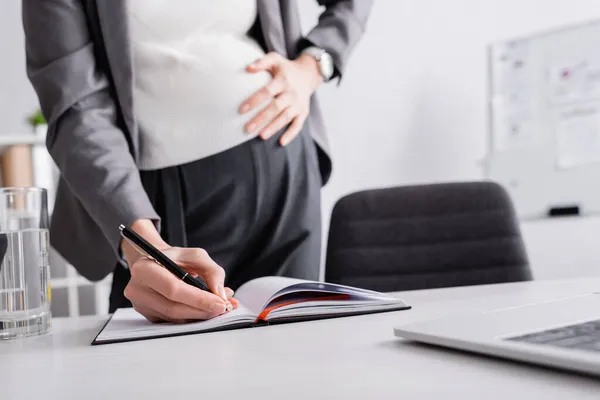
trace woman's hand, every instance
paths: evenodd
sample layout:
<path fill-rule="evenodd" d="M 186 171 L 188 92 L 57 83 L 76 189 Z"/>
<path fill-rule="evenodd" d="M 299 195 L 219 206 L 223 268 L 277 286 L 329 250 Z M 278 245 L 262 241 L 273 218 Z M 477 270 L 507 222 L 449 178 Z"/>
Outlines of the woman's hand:
<path fill-rule="evenodd" d="M 141 220 L 132 225 L 132 229 L 144 237 L 167 256 L 192 275 L 203 278 L 212 293 L 207 292 L 187 284 L 176 277 L 166 269 L 154 261 L 140 255 L 127 242 L 123 242 L 122 249 L 131 271 L 131 279 L 126 288 L 124 294 L 131 302 L 135 310 L 152 322 L 166 321 L 180 323 L 192 320 L 206 320 L 222 314 L 238 306 L 238 301 L 232 298 L 233 293 L 230 289 L 223 286 L 225 274 L 222 268 L 215 263 L 203 249 L 170 247 L 162 240 L 150 221 Z"/>
<path fill-rule="evenodd" d="M 264 71 L 270 72 L 273 78 L 268 84 L 245 101 L 240 108 L 240 113 L 248 113 L 268 101 L 274 100 L 245 125 L 246 132 L 253 133 L 260 127 L 264 127 L 259 134 L 261 138 L 266 140 L 289 124 L 289 127 L 280 138 L 281 145 L 285 146 L 298 135 L 309 113 L 310 98 L 316 89 L 323 81 L 317 62 L 311 55 L 301 55 L 298 59 L 291 61 L 275 52 L 271 52 L 247 67 L 247 71 L 253 73 Z"/>

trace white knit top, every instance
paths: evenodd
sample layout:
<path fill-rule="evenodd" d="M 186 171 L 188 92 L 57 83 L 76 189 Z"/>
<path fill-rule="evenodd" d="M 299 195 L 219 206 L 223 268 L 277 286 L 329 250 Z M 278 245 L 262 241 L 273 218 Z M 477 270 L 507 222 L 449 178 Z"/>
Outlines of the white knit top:
<path fill-rule="evenodd" d="M 135 73 L 134 106 L 141 133 L 139 168 L 144 170 L 157 169 L 189 162 L 224 151 L 254 137 L 244 131 L 244 126 L 256 113 L 240 114 L 239 109 L 243 101 L 266 84 L 272 78 L 265 72 L 254 74 L 245 71 L 245 66 L 265 55 L 259 45 L 246 34 L 256 19 L 256 0 L 128 0 L 129 24 Z"/>

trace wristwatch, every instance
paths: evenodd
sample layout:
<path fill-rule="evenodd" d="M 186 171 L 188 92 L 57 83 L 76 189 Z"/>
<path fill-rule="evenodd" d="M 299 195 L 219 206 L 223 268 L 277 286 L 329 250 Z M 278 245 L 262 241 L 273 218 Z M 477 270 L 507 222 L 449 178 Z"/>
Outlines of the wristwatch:
<path fill-rule="evenodd" d="M 318 63 L 321 75 L 323 76 L 324 82 L 328 82 L 333 76 L 334 72 L 334 64 L 333 60 L 331 56 L 328 52 L 323 49 L 314 46 L 310 46 L 303 50 L 301 54 L 307 54 L 313 57 Z"/>

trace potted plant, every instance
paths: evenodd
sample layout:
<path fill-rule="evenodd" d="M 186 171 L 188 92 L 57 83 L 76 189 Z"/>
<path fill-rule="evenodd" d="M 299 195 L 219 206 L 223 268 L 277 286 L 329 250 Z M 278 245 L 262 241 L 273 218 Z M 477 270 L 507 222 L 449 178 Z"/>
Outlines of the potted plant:
<path fill-rule="evenodd" d="M 32 155 L 32 160 L 34 185 L 38 187 L 46 188 L 48 192 L 48 203 L 49 211 L 53 209 L 54 202 L 55 188 L 59 175 L 58 170 L 55 164 L 47 150 L 45 145 L 45 141 L 47 130 L 47 122 L 42 112 L 39 109 L 27 117 L 27 121 L 37 138 L 36 143 L 31 147 Z"/>
<path fill-rule="evenodd" d="M 35 134 L 42 137 L 46 135 L 47 127 L 47 123 L 45 118 L 42 112 L 39 109 L 29 116 L 28 115 L 27 121 L 32 128 Z"/>

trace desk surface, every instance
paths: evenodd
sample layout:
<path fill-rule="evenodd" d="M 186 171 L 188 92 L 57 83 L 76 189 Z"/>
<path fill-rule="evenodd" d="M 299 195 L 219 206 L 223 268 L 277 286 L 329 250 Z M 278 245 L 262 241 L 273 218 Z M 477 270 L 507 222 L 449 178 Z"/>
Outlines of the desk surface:
<path fill-rule="evenodd" d="M 405 292 L 397 293 L 414 307 L 408 311 L 326 320 L 91 347 L 90 343 L 105 322 L 106 317 L 88 317 L 54 320 L 53 334 L 14 342 L 0 342 L 0 397 L 4 400 L 21 398 L 60 399 L 110 399 L 117 398 L 216 399 L 268 398 L 289 399 L 382 399 L 453 398 L 502 399 L 518 398 L 569 399 L 598 399 L 600 380 L 506 361 L 414 344 L 393 337 L 393 327 L 449 314 L 479 311 L 600 289 L 600 277 L 562 281 L 549 281 Z"/>

